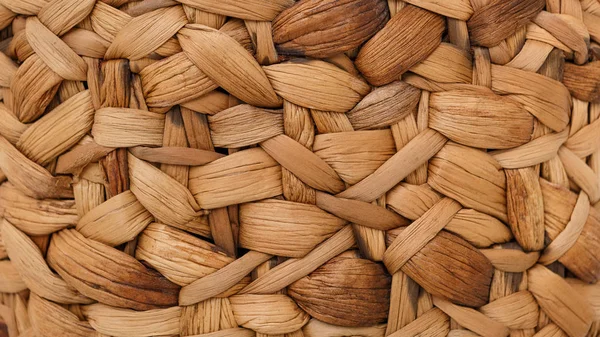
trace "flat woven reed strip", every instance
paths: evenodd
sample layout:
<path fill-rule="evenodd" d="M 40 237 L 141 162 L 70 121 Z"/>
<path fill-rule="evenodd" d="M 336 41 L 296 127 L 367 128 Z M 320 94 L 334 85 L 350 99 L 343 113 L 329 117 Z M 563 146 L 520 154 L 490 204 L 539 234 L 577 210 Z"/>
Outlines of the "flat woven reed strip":
<path fill-rule="evenodd" d="M 140 337 L 145 336 L 270 337 L 414 336 L 569 337 L 600 336 L 600 203 L 600 2 L 596 0 L 257 0 L 0 0 L 0 336 Z"/>

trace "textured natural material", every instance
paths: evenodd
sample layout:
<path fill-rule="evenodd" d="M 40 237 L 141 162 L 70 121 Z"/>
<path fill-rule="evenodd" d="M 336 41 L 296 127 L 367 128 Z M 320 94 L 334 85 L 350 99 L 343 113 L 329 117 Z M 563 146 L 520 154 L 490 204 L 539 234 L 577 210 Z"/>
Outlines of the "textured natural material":
<path fill-rule="evenodd" d="M 0 337 L 389 337 L 600 337 L 600 0 L 0 0 Z"/>

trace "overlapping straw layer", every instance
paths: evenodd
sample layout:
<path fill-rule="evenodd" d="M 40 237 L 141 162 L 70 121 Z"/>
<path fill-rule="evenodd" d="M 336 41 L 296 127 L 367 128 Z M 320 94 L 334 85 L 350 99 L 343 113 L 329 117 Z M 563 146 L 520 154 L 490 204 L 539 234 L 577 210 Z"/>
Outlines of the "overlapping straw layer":
<path fill-rule="evenodd" d="M 600 127 L 600 0 L 0 0 L 0 337 L 194 336 L 203 337 L 403 337 L 407 336 L 568 337 L 600 336 Z"/>

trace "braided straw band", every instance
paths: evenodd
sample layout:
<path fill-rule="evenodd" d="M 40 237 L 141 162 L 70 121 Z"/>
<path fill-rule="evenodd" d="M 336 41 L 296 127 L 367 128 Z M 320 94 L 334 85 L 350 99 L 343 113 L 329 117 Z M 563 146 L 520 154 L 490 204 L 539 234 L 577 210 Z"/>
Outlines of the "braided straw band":
<path fill-rule="evenodd" d="M 583 337 L 600 335 L 600 137 L 600 1 L 591 0 L 0 0 L 0 336 L 146 337 L 151 336 L 250 337 L 558 336 Z"/>

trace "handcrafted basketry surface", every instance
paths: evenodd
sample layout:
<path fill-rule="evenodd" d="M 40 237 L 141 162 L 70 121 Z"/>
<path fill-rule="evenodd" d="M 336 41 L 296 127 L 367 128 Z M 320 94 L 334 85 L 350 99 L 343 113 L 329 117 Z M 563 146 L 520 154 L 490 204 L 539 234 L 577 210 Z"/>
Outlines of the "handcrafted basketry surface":
<path fill-rule="evenodd" d="M 488 336 L 499 337 L 600 336 L 600 181 L 600 2 L 596 0 L 245 0 L 0 0 L 0 315 L 0 336 L 99 336 L 312 337 Z"/>

